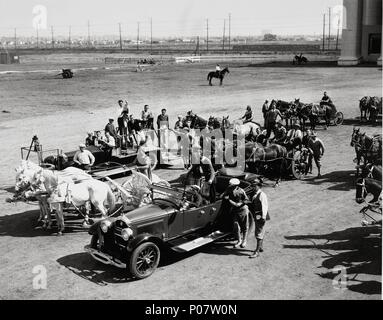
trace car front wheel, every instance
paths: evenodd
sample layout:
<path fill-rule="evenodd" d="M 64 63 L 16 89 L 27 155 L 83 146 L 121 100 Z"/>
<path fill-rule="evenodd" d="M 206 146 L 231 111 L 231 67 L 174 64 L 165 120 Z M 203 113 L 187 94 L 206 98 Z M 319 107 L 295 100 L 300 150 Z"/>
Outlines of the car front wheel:
<path fill-rule="evenodd" d="M 157 245 L 151 242 L 145 242 L 137 247 L 133 252 L 130 259 L 129 264 L 129 270 L 132 276 L 139 279 L 143 279 L 153 274 L 157 267 L 159 263 L 160 257 L 160 251 Z"/>

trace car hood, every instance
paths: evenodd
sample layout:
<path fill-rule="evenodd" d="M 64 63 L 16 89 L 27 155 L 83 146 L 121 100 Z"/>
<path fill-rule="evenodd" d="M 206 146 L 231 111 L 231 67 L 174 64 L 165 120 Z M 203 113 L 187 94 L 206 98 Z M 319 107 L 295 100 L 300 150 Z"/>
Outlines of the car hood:
<path fill-rule="evenodd" d="M 150 204 L 133 210 L 129 212 L 124 214 L 124 217 L 128 218 L 130 222 L 134 223 L 135 221 L 144 220 L 154 217 L 158 217 L 160 216 L 168 213 L 168 210 L 165 210 L 161 209 L 158 205 L 152 204 Z"/>

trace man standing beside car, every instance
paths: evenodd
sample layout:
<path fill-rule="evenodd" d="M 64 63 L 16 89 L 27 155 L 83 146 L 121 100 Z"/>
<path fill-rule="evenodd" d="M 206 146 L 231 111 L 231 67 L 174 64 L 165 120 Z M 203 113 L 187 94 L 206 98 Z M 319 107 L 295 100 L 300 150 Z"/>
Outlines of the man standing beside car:
<path fill-rule="evenodd" d="M 268 199 L 266 194 L 262 190 L 262 181 L 256 181 L 254 185 L 255 187 L 255 193 L 252 199 L 251 213 L 253 214 L 255 226 L 255 236 L 257 241 L 257 245 L 255 250 L 252 255 L 249 256 L 249 258 L 254 258 L 258 257 L 260 252 L 263 252 L 263 243 L 265 232 L 265 222 L 269 219 L 268 210 Z"/>
<path fill-rule="evenodd" d="M 239 179 L 234 178 L 229 180 L 229 186 L 225 193 L 224 192 L 223 198 L 228 201 L 231 206 L 231 214 L 233 215 L 234 223 L 234 231 L 237 238 L 237 243 L 233 246 L 236 248 L 240 247 L 245 249 L 247 242 L 247 238 L 249 226 L 249 219 L 248 215 L 249 213 L 248 206 L 245 204 L 249 201 L 245 191 L 240 187 L 239 188 L 240 183 Z"/>

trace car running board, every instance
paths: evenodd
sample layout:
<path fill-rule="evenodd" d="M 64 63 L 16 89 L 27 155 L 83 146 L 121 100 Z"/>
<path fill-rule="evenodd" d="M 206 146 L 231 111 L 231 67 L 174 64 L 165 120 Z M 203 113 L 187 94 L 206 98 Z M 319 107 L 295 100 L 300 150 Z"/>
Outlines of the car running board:
<path fill-rule="evenodd" d="M 232 234 L 229 232 L 216 231 L 203 237 L 199 237 L 190 241 L 181 244 L 176 246 L 173 246 L 172 249 L 177 252 L 188 252 L 194 249 L 215 241 L 226 236 Z"/>

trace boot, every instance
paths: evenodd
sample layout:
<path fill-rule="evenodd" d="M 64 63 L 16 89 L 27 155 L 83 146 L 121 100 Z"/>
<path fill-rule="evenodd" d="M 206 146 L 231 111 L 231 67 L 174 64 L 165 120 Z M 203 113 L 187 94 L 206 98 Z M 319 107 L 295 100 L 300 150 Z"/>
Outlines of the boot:
<path fill-rule="evenodd" d="M 253 254 L 248 257 L 250 258 L 254 258 L 259 257 L 259 253 L 261 250 L 262 245 L 263 241 L 264 240 L 257 239 L 257 245 L 256 249 L 253 253 Z M 262 250 L 263 252 L 263 247 Z"/>

